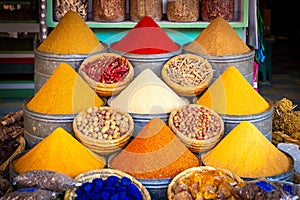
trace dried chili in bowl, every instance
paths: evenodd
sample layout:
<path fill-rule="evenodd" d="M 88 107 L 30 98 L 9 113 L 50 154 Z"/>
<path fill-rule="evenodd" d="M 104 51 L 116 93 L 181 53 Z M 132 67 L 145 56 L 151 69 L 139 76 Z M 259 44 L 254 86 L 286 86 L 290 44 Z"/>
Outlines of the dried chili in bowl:
<path fill-rule="evenodd" d="M 123 81 L 126 76 L 129 72 L 129 68 L 127 59 L 123 57 L 115 56 L 104 56 L 92 62 L 87 62 L 82 69 L 82 71 L 86 73 L 90 78 L 97 82 L 110 84 L 119 82 Z"/>

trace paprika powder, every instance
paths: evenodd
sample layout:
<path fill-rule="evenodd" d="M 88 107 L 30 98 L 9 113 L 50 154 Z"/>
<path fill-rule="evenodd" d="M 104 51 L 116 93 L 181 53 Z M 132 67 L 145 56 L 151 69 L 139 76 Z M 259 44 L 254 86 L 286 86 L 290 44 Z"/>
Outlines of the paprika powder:
<path fill-rule="evenodd" d="M 111 44 L 110 48 L 116 51 L 134 54 L 160 54 L 173 52 L 179 50 L 180 46 L 176 44 L 152 18 L 148 16 L 145 16 L 120 40 L 112 44 Z"/>

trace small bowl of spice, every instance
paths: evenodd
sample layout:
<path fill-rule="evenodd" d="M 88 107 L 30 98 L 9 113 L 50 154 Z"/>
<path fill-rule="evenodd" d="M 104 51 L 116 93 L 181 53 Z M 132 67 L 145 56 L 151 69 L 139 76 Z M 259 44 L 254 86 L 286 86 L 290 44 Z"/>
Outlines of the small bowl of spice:
<path fill-rule="evenodd" d="M 134 127 L 134 123 L 132 117 L 128 113 L 124 112 L 112 107 L 106 106 L 102 106 L 100 107 L 91 107 L 86 110 L 82 111 L 74 118 L 73 125 L 75 136 L 82 144 L 94 152 L 100 155 L 108 155 L 122 149 L 128 142 L 132 135 Z"/>
<path fill-rule="evenodd" d="M 211 64 L 207 60 L 202 57 L 198 55 L 190 54 L 180 54 L 168 60 L 164 65 L 161 72 L 162 78 L 166 84 L 170 87 L 178 94 L 182 96 L 196 96 L 200 94 L 207 88 L 211 81 L 213 77 L 213 70 Z"/>
<path fill-rule="evenodd" d="M 209 150 L 215 146 L 220 140 L 224 134 L 224 124 L 222 118 L 213 110 L 201 105 L 195 104 L 187 104 L 176 109 L 171 112 L 169 117 L 168 124 L 171 129 L 177 136 L 192 152 L 197 153 L 201 153 Z"/>
<path fill-rule="evenodd" d="M 133 66 L 131 64 L 126 58 L 120 55 L 113 53 L 99 53 L 101 54 L 96 54 L 88 57 L 83 61 L 79 68 L 78 72 L 89 85 L 92 88 L 97 92 L 99 96 L 104 97 L 108 97 L 116 95 L 120 92 L 133 80 L 134 72 Z"/>
<path fill-rule="evenodd" d="M 210 167 L 212 166 L 200 166 L 190 168 L 183 171 L 174 177 L 168 186 L 167 192 L 168 196 L 168 200 L 183 199 L 197 199 L 196 196 L 204 200 L 207 199 L 244 199 L 238 195 L 238 190 L 246 185 L 245 181 L 235 174 L 225 169 Z"/>
<path fill-rule="evenodd" d="M 151 197 L 147 189 L 136 179 L 130 175 L 124 172 L 114 169 L 96 169 L 89 171 L 85 172 L 75 177 L 75 180 L 82 184 L 74 188 L 66 191 L 64 198 L 65 200 L 84 199 L 125 199 L 146 200 L 150 200 Z"/>

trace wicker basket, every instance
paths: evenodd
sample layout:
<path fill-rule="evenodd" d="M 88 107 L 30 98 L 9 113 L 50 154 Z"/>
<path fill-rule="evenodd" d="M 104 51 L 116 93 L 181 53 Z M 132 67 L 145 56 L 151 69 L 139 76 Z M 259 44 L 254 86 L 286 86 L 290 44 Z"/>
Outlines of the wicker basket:
<path fill-rule="evenodd" d="M 109 176 L 114 175 L 120 178 L 125 177 L 129 178 L 132 182 L 134 184 L 138 187 L 142 194 L 143 198 L 143 200 L 151 200 L 151 197 L 148 191 L 138 180 L 134 178 L 130 175 L 126 173 L 122 172 L 118 170 L 112 169 L 108 169 L 104 168 L 106 169 L 94 170 L 90 171 L 80 174 L 74 179 L 82 183 L 87 182 L 91 182 L 93 179 L 98 178 L 107 179 Z M 77 190 L 75 188 L 71 190 L 67 190 L 64 197 L 65 200 L 74 200 L 76 196 L 75 190 Z"/>
<path fill-rule="evenodd" d="M 83 61 L 79 68 L 78 72 L 82 78 L 86 81 L 91 88 L 95 90 L 98 95 L 102 97 L 108 97 L 116 95 L 122 91 L 133 79 L 134 73 L 134 69 L 131 63 L 126 59 L 129 69 L 129 71 L 123 81 L 111 84 L 103 83 L 98 82 L 89 77 L 86 73 L 82 71 L 83 68 L 87 63 L 95 61 L 103 57 L 112 57 L 112 56 L 116 57 L 125 58 L 115 53 L 100 53 L 102 54 L 98 54 L 91 56 L 90 56 Z"/>
<path fill-rule="evenodd" d="M 224 124 L 222 118 L 214 111 L 212 109 L 206 108 L 208 110 L 220 121 L 220 131 L 213 137 L 206 139 L 203 140 L 193 139 L 181 133 L 174 125 L 174 115 L 177 113 L 178 109 L 182 109 L 186 106 L 199 107 L 203 107 L 203 106 L 196 104 L 188 104 L 174 110 L 171 112 L 169 117 L 168 124 L 171 129 L 177 136 L 192 152 L 196 153 L 200 153 L 208 151 L 212 148 L 220 141 L 224 134 Z"/>
<path fill-rule="evenodd" d="M 128 118 L 129 126 L 129 130 L 119 138 L 109 140 L 101 139 L 94 139 L 84 134 L 80 131 L 78 129 L 76 125 L 76 119 L 81 116 L 86 114 L 86 112 L 85 111 L 81 111 L 74 119 L 73 124 L 73 128 L 75 136 L 81 143 L 89 149 L 96 153 L 100 155 L 108 155 L 117 151 L 123 148 L 129 141 L 133 133 L 134 125 L 134 123 L 132 117 L 127 113 L 121 111 L 115 108 L 110 107 L 106 106 L 100 107 L 102 109 L 112 109 L 120 113 Z"/>
<path fill-rule="evenodd" d="M 200 56 L 192 54 L 180 54 L 168 60 L 164 65 L 161 72 L 162 76 L 162 78 L 167 85 L 175 91 L 178 95 L 183 96 L 196 96 L 200 94 L 207 88 L 211 81 L 213 77 L 213 70 L 211 64 L 206 60 Z M 184 86 L 174 82 L 170 79 L 167 73 L 167 71 L 171 63 L 179 59 L 182 59 L 186 57 L 190 59 L 197 60 L 198 60 L 202 63 L 204 63 L 207 68 L 209 73 L 207 77 L 199 83 L 199 84 L 192 87 Z"/>
<path fill-rule="evenodd" d="M 12 161 L 14 157 L 25 150 L 26 142 L 23 136 L 20 136 L 15 140 L 21 144 L 19 146 L 12 155 L 0 166 L 0 175 L 3 177 L 8 177 L 9 173 L 9 165 L 11 161 Z"/>
<path fill-rule="evenodd" d="M 180 173 L 174 177 L 170 183 L 169 183 L 167 191 L 168 196 L 168 200 L 173 200 L 174 198 L 173 187 L 177 182 L 178 181 L 188 177 L 193 173 L 196 172 L 200 172 L 198 173 L 214 170 L 220 170 L 224 172 L 227 176 L 237 182 L 235 183 L 240 187 L 244 186 L 247 183 L 235 174 L 225 169 L 216 168 L 209 166 L 200 166 L 198 167 L 193 167 L 185 170 Z"/>
<path fill-rule="evenodd" d="M 290 136 L 281 131 L 273 131 L 272 134 L 272 142 L 275 146 L 276 145 L 279 143 L 290 143 L 298 145 L 300 148 L 300 140 L 293 138 Z"/>

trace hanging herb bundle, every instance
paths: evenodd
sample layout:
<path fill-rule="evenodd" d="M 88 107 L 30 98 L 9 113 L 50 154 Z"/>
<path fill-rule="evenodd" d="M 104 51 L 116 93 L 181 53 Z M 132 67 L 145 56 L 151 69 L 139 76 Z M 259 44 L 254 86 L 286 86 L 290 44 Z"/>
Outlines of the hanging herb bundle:
<path fill-rule="evenodd" d="M 298 107 L 292 103 L 294 102 L 286 98 L 284 98 L 280 100 L 275 102 L 274 106 L 273 117 L 273 123 L 272 127 L 273 131 L 280 131 L 286 134 L 295 139 L 296 139 L 300 140 L 300 111 L 296 111 L 295 108 Z"/>

